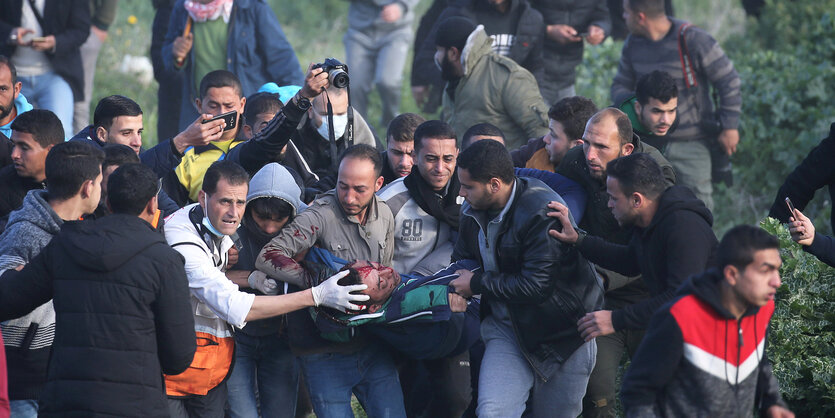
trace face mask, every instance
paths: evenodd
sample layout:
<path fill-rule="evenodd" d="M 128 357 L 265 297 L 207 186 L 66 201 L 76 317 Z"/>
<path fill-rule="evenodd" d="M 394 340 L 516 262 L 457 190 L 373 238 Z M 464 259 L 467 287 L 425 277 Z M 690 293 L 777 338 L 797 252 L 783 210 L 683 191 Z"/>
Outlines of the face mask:
<path fill-rule="evenodd" d="M 205 193 L 205 198 L 206 206 L 203 207 L 204 217 L 202 221 L 202 225 L 204 225 L 211 233 L 217 237 L 221 237 L 224 235 L 219 231 L 212 225 L 208 215 L 207 209 L 209 197 L 209 195 Z"/>
<path fill-rule="evenodd" d="M 335 139 L 341 138 L 345 131 L 347 126 L 348 120 L 347 113 L 342 115 L 333 115 L 334 131 L 334 135 Z M 328 122 L 327 115 L 322 115 L 322 123 L 316 131 L 325 139 L 329 139 Z"/>

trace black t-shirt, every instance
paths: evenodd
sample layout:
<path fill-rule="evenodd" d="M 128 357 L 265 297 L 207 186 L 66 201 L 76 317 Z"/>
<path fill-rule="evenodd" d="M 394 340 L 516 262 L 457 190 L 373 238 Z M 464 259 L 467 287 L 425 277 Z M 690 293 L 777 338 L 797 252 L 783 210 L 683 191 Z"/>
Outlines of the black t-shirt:
<path fill-rule="evenodd" d="M 493 39 L 493 51 L 503 56 L 508 56 L 511 47 L 515 41 L 518 24 L 521 17 L 522 8 L 519 5 L 519 0 L 509 0 L 510 8 L 504 13 L 500 12 L 486 1 L 480 2 L 476 4 L 473 10 L 477 23 L 483 25 L 486 33 Z"/>

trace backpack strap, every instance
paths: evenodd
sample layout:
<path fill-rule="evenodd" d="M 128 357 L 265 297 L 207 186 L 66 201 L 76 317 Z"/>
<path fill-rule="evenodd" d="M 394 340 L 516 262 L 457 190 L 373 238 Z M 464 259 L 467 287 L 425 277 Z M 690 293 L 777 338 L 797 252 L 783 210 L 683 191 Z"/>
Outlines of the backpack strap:
<path fill-rule="evenodd" d="M 680 27 L 678 33 L 678 46 L 680 59 L 686 88 L 693 88 L 698 86 L 698 82 L 692 64 L 692 60 L 686 45 L 685 32 L 693 24 L 687 23 L 683 23 Z"/>

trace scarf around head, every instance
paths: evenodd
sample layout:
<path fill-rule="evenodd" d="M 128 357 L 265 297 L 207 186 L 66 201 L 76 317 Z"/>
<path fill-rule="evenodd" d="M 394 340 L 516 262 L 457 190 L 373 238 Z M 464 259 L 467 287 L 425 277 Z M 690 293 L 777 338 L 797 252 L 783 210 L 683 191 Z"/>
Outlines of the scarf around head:
<path fill-rule="evenodd" d="M 457 169 L 453 172 L 448 184 L 446 195 L 440 196 L 429 186 L 420 174 L 416 164 L 412 169 L 411 173 L 405 177 L 403 181 L 408 190 L 410 195 L 423 210 L 433 217 L 451 226 L 454 230 L 458 230 L 461 205 L 458 202 L 458 196 L 460 188 L 460 184 L 458 180 Z"/>
<path fill-rule="evenodd" d="M 213 0 L 206 4 L 201 3 L 196 0 L 185 0 L 184 6 L 191 18 L 196 22 L 203 22 L 215 20 L 222 15 L 224 22 L 228 23 L 230 19 L 234 0 Z"/>

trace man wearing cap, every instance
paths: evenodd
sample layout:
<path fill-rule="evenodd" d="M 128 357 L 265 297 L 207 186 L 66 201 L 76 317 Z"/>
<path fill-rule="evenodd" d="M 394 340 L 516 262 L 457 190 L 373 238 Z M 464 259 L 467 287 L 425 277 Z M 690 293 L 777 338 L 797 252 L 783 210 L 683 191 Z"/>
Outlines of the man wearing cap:
<path fill-rule="evenodd" d="M 492 51 L 492 41 L 480 24 L 477 28 L 471 20 L 461 17 L 450 17 L 440 23 L 435 39 L 436 51 L 434 59 L 446 84 L 442 102 L 442 118 L 457 132 L 463 133 L 471 126 L 488 120 L 506 134 L 508 150 L 517 148 L 529 138 L 542 136 L 548 133 L 547 107 L 540 94 L 536 80 L 531 73 L 509 58 L 500 55 Z"/>

